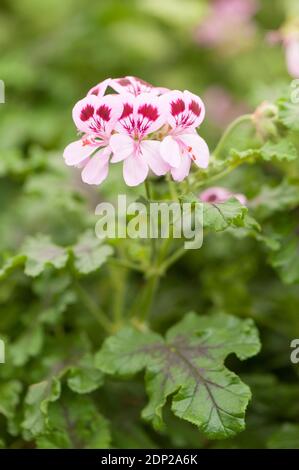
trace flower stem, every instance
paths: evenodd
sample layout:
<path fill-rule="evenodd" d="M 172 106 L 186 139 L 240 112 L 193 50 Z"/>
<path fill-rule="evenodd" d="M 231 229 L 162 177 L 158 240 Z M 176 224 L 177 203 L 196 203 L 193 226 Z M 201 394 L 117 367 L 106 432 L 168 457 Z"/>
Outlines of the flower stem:
<path fill-rule="evenodd" d="M 246 114 L 241 116 L 232 122 L 227 128 L 224 132 L 217 145 L 212 155 L 216 158 L 220 155 L 225 145 L 227 139 L 236 128 L 242 123 L 252 121 L 252 115 L 250 114 Z"/>
<path fill-rule="evenodd" d="M 111 333 L 112 331 L 112 325 L 111 323 L 103 311 L 98 307 L 77 280 L 75 283 L 76 291 L 82 303 L 86 308 L 88 311 L 94 318 L 102 327 L 106 332 Z"/>

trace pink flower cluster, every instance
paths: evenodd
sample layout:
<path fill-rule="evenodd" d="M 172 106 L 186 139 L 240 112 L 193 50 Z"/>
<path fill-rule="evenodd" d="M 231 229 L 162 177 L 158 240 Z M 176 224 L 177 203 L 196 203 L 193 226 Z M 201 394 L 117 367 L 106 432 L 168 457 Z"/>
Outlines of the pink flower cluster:
<path fill-rule="evenodd" d="M 256 31 L 255 23 L 253 21 L 253 17 L 258 9 L 259 5 L 258 0 L 212 0 L 209 4 L 209 11 L 207 15 L 198 27 L 195 33 L 195 39 L 202 47 L 218 47 L 227 51 L 238 52 L 250 42 L 254 36 Z"/>
<path fill-rule="evenodd" d="M 205 114 L 204 104 L 200 98 L 188 91 L 171 91 L 167 89 L 155 87 L 137 77 L 125 77 L 118 79 L 108 79 L 100 83 L 89 91 L 86 97 L 79 101 L 73 108 L 73 119 L 77 128 L 82 135 L 80 139 L 68 145 L 64 152 L 65 164 L 82 168 L 82 179 L 85 183 L 99 185 L 107 178 L 110 164 L 123 162 L 123 177 L 128 186 L 137 186 L 146 179 L 150 171 L 159 177 L 169 172 L 175 181 L 181 181 L 188 176 L 192 160 L 198 167 L 207 168 L 209 159 L 209 149 L 204 140 L 197 134 L 196 129 L 203 121 Z M 106 94 L 108 87 L 117 93 Z"/>

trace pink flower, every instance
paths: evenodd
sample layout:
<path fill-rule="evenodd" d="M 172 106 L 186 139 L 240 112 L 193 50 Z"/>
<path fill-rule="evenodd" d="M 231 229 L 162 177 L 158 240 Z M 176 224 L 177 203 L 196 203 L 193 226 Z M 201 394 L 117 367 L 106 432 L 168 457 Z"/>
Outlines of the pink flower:
<path fill-rule="evenodd" d="M 295 78 L 299 78 L 299 36 L 298 27 L 292 27 L 290 30 L 282 28 L 278 30 L 274 31 L 269 31 L 266 36 L 266 39 L 270 45 L 283 44 L 285 51 L 286 63 L 288 71 L 291 76 Z"/>
<path fill-rule="evenodd" d="M 121 95 L 123 106 L 123 112 L 115 127 L 117 133 L 111 136 L 110 141 L 110 146 L 113 152 L 112 163 L 123 161 L 123 174 L 125 182 L 129 186 L 135 186 L 143 182 L 146 178 L 150 169 L 157 175 L 164 175 L 169 170 L 169 166 L 164 162 L 159 153 L 160 141 L 151 139 L 147 140 L 148 135 L 156 131 L 161 128 L 165 121 L 164 115 L 161 104 L 160 98 L 151 93 L 142 93 L 136 96 L 132 94 L 125 94 Z"/>
<path fill-rule="evenodd" d="M 199 126 L 204 119 L 205 111 L 204 105 L 199 97 L 187 91 L 172 91 L 162 96 L 161 100 L 165 109 L 166 116 L 166 120 L 170 127 L 168 134 L 163 140 L 160 147 L 160 153 L 165 162 L 169 164 L 171 173 L 174 180 L 181 181 L 189 174 L 192 159 L 198 167 L 205 168 L 208 166 L 209 156 L 209 150 L 207 145 L 203 139 L 197 134 L 195 128 Z"/>
<path fill-rule="evenodd" d="M 257 0 L 214 0 L 211 4 L 211 9 L 206 19 L 199 25 L 195 34 L 195 40 L 201 45 L 205 47 L 218 47 L 227 53 L 229 51 L 237 52 L 253 38 L 256 29 L 252 19 L 257 9 Z"/>
<path fill-rule="evenodd" d="M 199 196 L 199 197 L 202 202 L 217 203 L 225 202 L 227 200 L 232 197 L 236 198 L 242 205 L 246 205 L 247 203 L 247 199 L 245 195 L 238 193 L 234 193 L 227 189 L 223 187 L 210 187 L 202 192 Z"/>
<path fill-rule="evenodd" d="M 162 94 L 168 91 L 168 88 L 159 87 L 155 87 L 151 84 L 137 77 L 131 76 L 128 76 L 120 78 L 112 79 L 108 79 L 100 83 L 91 89 L 87 94 L 94 94 L 98 96 L 103 96 L 108 86 L 118 93 L 121 94 L 126 93 L 130 93 L 136 96 L 142 93 L 152 93 L 158 95 Z"/>
<path fill-rule="evenodd" d="M 206 105 L 207 111 L 207 116 L 211 122 L 220 128 L 224 128 L 235 119 L 239 116 L 250 112 L 250 108 L 246 104 L 242 102 L 236 101 L 232 95 L 224 88 L 214 85 L 216 86 L 210 86 L 206 91 L 203 97 Z"/>
<path fill-rule="evenodd" d="M 299 78 L 299 34 L 297 35 L 293 35 L 288 38 L 285 42 L 286 59 L 288 71 L 291 76 L 295 78 Z"/>
<path fill-rule="evenodd" d="M 90 184 L 99 184 L 106 179 L 109 169 L 109 161 L 111 154 L 111 149 L 109 145 L 109 141 L 111 134 L 116 122 L 122 113 L 122 104 L 115 95 L 110 95 L 100 98 L 98 96 L 90 95 L 77 103 L 73 109 L 73 119 L 79 131 L 84 133 L 82 138 L 68 145 L 65 149 L 64 154 L 64 158 L 67 165 L 83 167 L 81 176 L 84 182 Z"/>

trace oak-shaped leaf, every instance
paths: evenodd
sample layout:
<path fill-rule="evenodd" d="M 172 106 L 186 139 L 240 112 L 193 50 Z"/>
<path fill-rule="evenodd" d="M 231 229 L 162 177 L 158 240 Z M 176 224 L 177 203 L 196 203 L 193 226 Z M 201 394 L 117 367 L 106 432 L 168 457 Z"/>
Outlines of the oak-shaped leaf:
<path fill-rule="evenodd" d="M 91 231 L 86 231 L 88 232 L 83 233 L 79 239 L 77 244 L 73 246 L 74 259 L 74 263 L 76 268 L 79 273 L 86 274 L 90 273 L 94 271 L 103 265 L 106 261 L 108 257 L 112 255 L 113 251 L 112 247 L 108 245 L 103 243 L 103 240 L 98 239 Z"/>
<path fill-rule="evenodd" d="M 215 231 L 221 231 L 231 226 L 236 226 L 238 227 L 243 226 L 243 222 L 247 213 L 247 208 L 242 205 L 238 200 L 232 197 L 226 201 L 221 203 L 203 203 L 203 227 Z"/>
<path fill-rule="evenodd" d="M 210 439 L 228 438 L 243 430 L 245 425 L 244 418 L 246 408 L 251 396 L 250 389 L 241 381 L 239 377 L 224 366 L 224 360 L 230 353 L 234 353 L 242 360 L 255 355 L 260 347 L 257 331 L 251 319 L 243 320 L 224 314 L 212 316 L 198 316 L 191 312 L 184 319 L 169 330 L 164 340 L 160 335 L 153 332 L 141 332 L 131 327 L 127 327 L 105 341 L 100 351 L 96 354 L 95 363 L 104 373 L 123 376 L 132 375 L 146 368 L 146 387 L 150 402 L 143 411 L 142 416 L 153 423 L 154 427 L 159 428 L 163 425 L 162 410 L 168 398 L 172 396 L 172 410 L 175 415 L 194 424 Z"/>
<path fill-rule="evenodd" d="M 278 100 L 277 104 L 279 109 L 279 120 L 283 123 L 285 127 L 294 131 L 299 131 L 299 102 L 293 102 L 288 98 L 283 98 Z"/>
<path fill-rule="evenodd" d="M 109 425 L 106 419 L 101 415 L 92 399 L 89 397 L 75 396 L 71 394 L 67 394 L 67 396 L 56 402 L 49 405 L 47 428 L 45 432 L 38 437 L 36 445 L 40 448 L 72 449 L 93 448 L 100 449 L 109 447 L 110 443 L 110 434 Z"/>
<path fill-rule="evenodd" d="M 57 269 L 61 269 L 65 266 L 68 259 L 68 252 L 64 248 L 54 244 L 48 236 L 40 234 L 26 240 L 23 249 L 23 253 L 26 257 L 25 268 L 25 274 L 34 277 L 39 275 L 47 266 L 51 266 Z"/>

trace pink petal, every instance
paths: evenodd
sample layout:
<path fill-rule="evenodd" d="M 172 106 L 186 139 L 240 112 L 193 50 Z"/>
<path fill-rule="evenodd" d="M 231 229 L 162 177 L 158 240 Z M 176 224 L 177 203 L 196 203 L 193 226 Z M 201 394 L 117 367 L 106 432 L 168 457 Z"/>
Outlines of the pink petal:
<path fill-rule="evenodd" d="M 188 148 L 188 152 L 195 163 L 198 167 L 203 168 L 207 168 L 209 161 L 209 149 L 205 141 L 196 133 L 186 134 L 180 135 L 180 139 Z"/>
<path fill-rule="evenodd" d="M 92 154 L 96 149 L 96 147 L 92 145 L 84 145 L 84 143 L 82 139 L 79 140 L 71 143 L 65 148 L 63 155 L 66 165 L 73 166 L 79 165 L 82 162 Z"/>
<path fill-rule="evenodd" d="M 172 176 L 174 180 L 179 182 L 181 181 L 188 176 L 190 169 L 191 164 L 191 160 L 189 156 L 185 154 L 182 154 L 180 166 L 177 168 L 172 168 L 171 171 Z"/>
<path fill-rule="evenodd" d="M 144 158 L 150 168 L 153 172 L 155 174 L 159 176 L 164 175 L 169 171 L 169 166 L 162 158 L 160 154 L 160 145 L 161 145 L 159 141 L 150 140 L 146 140 L 141 142 L 140 146 L 141 152 L 141 158 Z"/>
<path fill-rule="evenodd" d="M 227 189 L 222 187 L 210 187 L 202 192 L 200 195 L 200 200 L 204 202 L 211 202 L 209 203 L 216 202 L 223 202 L 227 200 L 231 196 L 231 192 Z"/>
<path fill-rule="evenodd" d="M 97 84 L 97 85 L 90 89 L 87 95 L 94 95 L 100 97 L 104 96 L 105 93 L 107 88 L 110 85 L 111 79 L 109 78 L 105 80 Z"/>
<path fill-rule="evenodd" d="M 108 136 L 113 129 L 115 124 L 122 112 L 122 103 L 118 96 L 119 95 L 108 95 L 101 98 L 91 94 L 78 102 L 73 109 L 73 119 L 77 127 L 80 131 L 101 136 Z"/>
<path fill-rule="evenodd" d="M 134 109 L 134 113 L 135 125 L 137 129 L 141 134 L 146 135 L 155 131 L 162 127 L 165 122 L 164 112 L 160 98 L 156 96 L 152 93 L 142 93 L 135 98 Z"/>
<path fill-rule="evenodd" d="M 179 167 L 181 163 L 181 154 L 180 149 L 178 144 L 172 136 L 166 136 L 161 143 L 160 147 L 160 151 L 161 155 L 165 162 L 166 162 L 171 166 L 175 168 Z"/>
<path fill-rule="evenodd" d="M 164 94 L 161 98 L 163 105 L 166 110 L 166 117 L 167 121 L 173 129 L 179 129 L 196 128 L 203 121 L 205 114 L 205 108 L 201 99 L 188 91 L 183 92 L 175 90 Z"/>
<path fill-rule="evenodd" d="M 92 157 L 84 168 L 81 174 L 83 182 L 90 184 L 99 185 L 107 178 L 109 170 L 109 160 L 110 154 L 106 149 L 102 149 Z"/>
<path fill-rule="evenodd" d="M 286 46 L 286 57 L 289 74 L 295 78 L 299 78 L 299 39 L 295 38 L 290 40 L 289 40 Z"/>
<path fill-rule="evenodd" d="M 134 111 L 135 98 L 132 94 L 126 93 L 122 93 L 124 94 L 119 95 L 122 105 L 122 112 L 117 123 L 116 122 L 115 128 L 118 132 L 123 133 L 130 135 L 134 133 L 135 126 Z"/>
<path fill-rule="evenodd" d="M 136 186 L 143 182 L 146 178 L 148 174 L 149 169 L 147 163 L 142 159 L 140 155 L 133 154 L 124 161 L 123 168 L 123 176 L 125 181 L 128 186 Z"/>
<path fill-rule="evenodd" d="M 111 162 L 114 163 L 121 161 L 125 159 L 134 152 L 134 142 L 132 138 L 130 136 L 122 134 L 113 134 L 110 139 L 109 144 L 111 149 L 113 153 L 113 158 L 112 156 Z"/>

